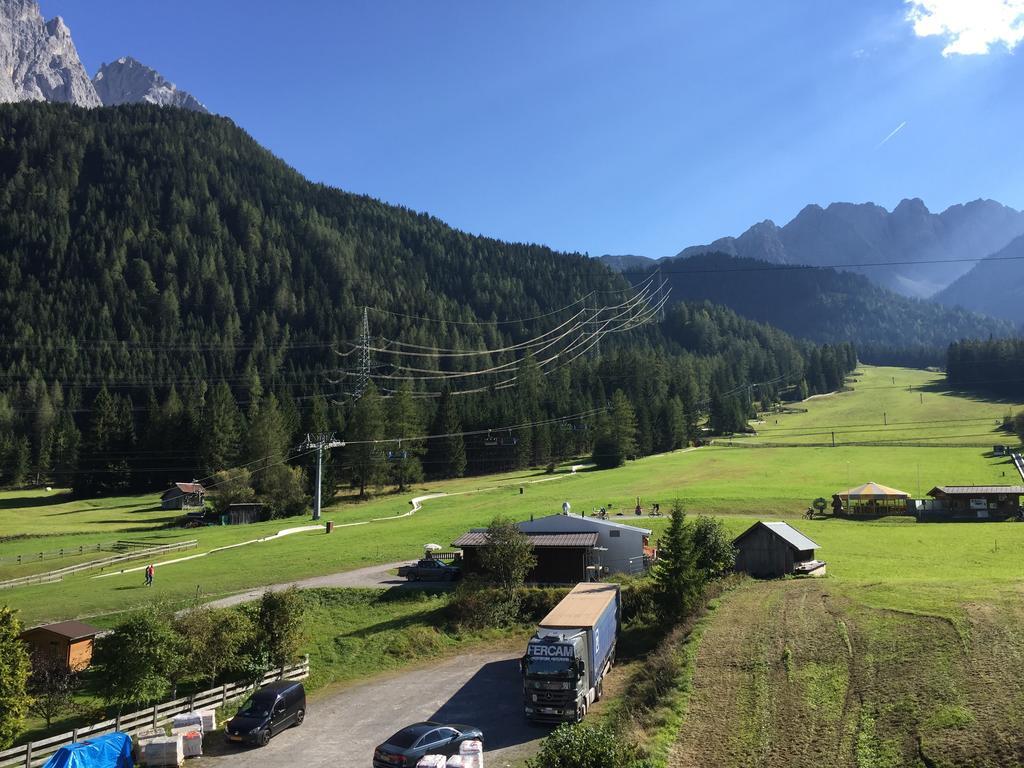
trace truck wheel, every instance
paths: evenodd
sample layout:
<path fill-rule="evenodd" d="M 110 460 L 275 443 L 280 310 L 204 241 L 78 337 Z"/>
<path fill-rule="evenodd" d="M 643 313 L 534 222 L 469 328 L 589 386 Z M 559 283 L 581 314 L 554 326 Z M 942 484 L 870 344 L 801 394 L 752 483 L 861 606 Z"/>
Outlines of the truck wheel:
<path fill-rule="evenodd" d="M 603 695 L 603 679 L 597 682 L 595 689 L 595 702 L 600 701 Z"/>
<path fill-rule="evenodd" d="M 585 705 L 580 705 L 577 710 L 575 718 L 575 723 L 580 724 L 583 720 L 586 713 L 586 709 Z"/>

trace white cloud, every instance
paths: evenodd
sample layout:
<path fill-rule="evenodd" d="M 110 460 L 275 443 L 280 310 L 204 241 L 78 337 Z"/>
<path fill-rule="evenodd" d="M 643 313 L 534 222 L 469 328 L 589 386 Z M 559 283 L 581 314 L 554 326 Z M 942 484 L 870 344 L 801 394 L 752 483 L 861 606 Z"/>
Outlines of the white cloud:
<path fill-rule="evenodd" d="M 942 52 L 944 56 L 988 54 L 993 45 L 1002 44 L 1011 52 L 1024 38 L 1024 0 L 905 0 L 911 7 L 906 18 L 912 23 L 915 34 L 920 37 L 933 36 L 943 36 L 949 41 Z"/>

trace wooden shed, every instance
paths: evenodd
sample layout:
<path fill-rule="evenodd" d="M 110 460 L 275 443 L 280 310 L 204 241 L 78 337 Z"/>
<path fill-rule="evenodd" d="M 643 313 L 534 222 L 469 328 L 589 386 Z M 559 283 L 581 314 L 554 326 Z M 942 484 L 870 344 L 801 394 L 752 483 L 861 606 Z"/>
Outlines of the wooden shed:
<path fill-rule="evenodd" d="M 760 578 L 773 578 L 791 574 L 821 576 L 826 572 L 825 563 L 815 558 L 816 543 L 785 522 L 757 522 L 734 540 L 733 544 L 737 551 L 735 570 Z"/>
<path fill-rule="evenodd" d="M 527 582 L 545 584 L 576 584 L 588 580 L 588 567 L 594 564 L 594 550 L 598 542 L 598 532 L 583 532 L 548 534 L 525 534 L 533 546 L 537 564 L 527 576 Z M 480 552 L 488 543 L 486 530 L 468 532 L 453 542 L 452 546 L 461 549 L 463 554 L 463 571 L 468 574 L 481 571 Z"/>
<path fill-rule="evenodd" d="M 80 671 L 90 666 L 93 652 L 94 639 L 102 630 L 91 625 L 77 621 L 65 621 L 57 623 L 35 627 L 22 632 L 21 638 L 29 647 L 30 653 L 44 655 L 52 654 L 63 660 L 71 670 Z"/>
<path fill-rule="evenodd" d="M 161 495 L 161 508 L 169 510 L 179 510 L 197 507 L 204 507 L 205 489 L 201 484 L 194 482 L 192 483 L 176 483 Z"/>

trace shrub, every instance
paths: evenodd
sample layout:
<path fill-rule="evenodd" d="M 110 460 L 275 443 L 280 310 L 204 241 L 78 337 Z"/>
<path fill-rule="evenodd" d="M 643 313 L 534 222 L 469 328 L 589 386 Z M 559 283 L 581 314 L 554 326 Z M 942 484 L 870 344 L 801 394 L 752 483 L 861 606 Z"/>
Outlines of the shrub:
<path fill-rule="evenodd" d="M 649 764 L 641 758 L 637 747 L 605 725 L 593 725 L 582 723 L 575 725 L 563 724 L 553 731 L 543 742 L 536 758 L 527 760 L 527 768 L 646 768 Z"/>

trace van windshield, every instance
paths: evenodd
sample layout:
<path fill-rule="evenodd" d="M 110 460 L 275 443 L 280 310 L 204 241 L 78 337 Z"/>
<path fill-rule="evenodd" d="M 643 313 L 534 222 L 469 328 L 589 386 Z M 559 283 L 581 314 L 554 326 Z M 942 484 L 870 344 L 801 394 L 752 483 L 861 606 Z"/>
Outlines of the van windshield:
<path fill-rule="evenodd" d="M 249 698 L 238 711 L 238 715 L 246 717 L 261 718 L 269 717 L 271 708 L 273 701 L 266 697 L 258 697 L 254 696 Z"/>
<path fill-rule="evenodd" d="M 556 675 L 561 676 L 571 675 L 573 671 L 573 660 L 566 658 L 556 658 L 534 657 L 527 656 L 526 661 L 526 672 L 530 675 L 545 675 L 552 676 Z"/>

